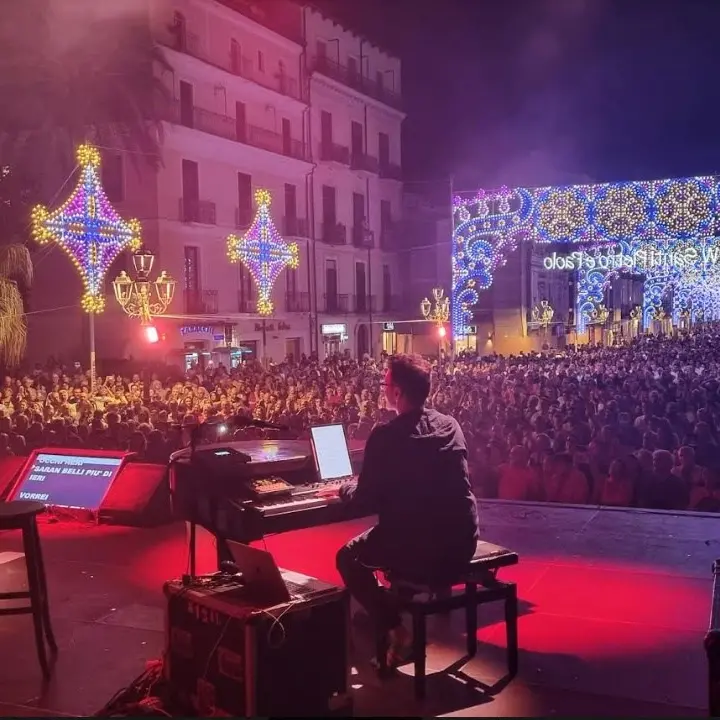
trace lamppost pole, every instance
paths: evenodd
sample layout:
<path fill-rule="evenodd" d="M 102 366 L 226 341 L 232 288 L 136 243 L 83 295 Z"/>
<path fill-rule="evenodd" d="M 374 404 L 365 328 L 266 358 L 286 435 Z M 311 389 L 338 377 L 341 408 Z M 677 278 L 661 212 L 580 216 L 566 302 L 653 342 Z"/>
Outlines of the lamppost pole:
<path fill-rule="evenodd" d="M 174 296 L 176 281 L 163 270 L 155 281 L 151 282 L 149 278 L 155 259 L 152 253 L 145 251 L 133 253 L 133 263 L 136 275 L 135 281 L 124 271 L 112 282 L 116 300 L 126 314 L 132 318 L 139 318 L 142 327 L 152 328 L 152 318 L 165 313 Z M 143 369 L 143 400 L 147 406 L 150 402 L 150 379 L 147 372 Z M 152 343 L 157 342 L 157 331 L 148 333 L 148 341 Z"/>
<path fill-rule="evenodd" d="M 438 358 L 441 359 L 443 340 L 446 334 L 445 323 L 448 321 L 450 313 L 450 302 L 449 298 L 445 297 L 443 288 L 433 288 L 432 292 L 434 304 L 426 297 L 420 302 L 420 307 L 423 318 L 436 324 L 438 335 Z"/>

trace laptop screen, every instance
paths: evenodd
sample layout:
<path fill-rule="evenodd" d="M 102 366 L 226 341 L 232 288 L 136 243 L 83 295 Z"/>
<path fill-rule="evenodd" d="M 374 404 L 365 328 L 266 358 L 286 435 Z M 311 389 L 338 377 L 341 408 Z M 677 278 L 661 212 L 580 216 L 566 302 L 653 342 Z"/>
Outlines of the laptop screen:
<path fill-rule="evenodd" d="M 312 443 L 320 480 L 324 481 L 351 476 L 352 472 L 351 461 L 343 426 L 339 424 L 334 425 L 311 427 L 313 443 Z"/>

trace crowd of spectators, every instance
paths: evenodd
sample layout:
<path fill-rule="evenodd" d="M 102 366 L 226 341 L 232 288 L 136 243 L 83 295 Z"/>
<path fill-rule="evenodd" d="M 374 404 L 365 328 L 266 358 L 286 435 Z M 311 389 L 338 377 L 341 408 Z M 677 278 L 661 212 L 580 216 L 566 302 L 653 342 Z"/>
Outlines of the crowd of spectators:
<path fill-rule="evenodd" d="M 434 363 L 431 405 L 458 418 L 467 438 L 472 481 L 478 497 L 536 501 L 720 512 L 720 331 L 708 328 L 682 337 L 644 337 L 627 347 L 588 347 L 573 351 L 502 357 L 463 356 Z M 231 370 L 221 365 L 182 373 L 168 369 L 153 374 L 147 395 L 140 375 L 98 377 L 96 394 L 91 395 L 87 375 L 79 367 L 39 366 L 29 373 L 5 376 L 0 393 L 0 456 L 25 454 L 40 446 L 131 450 L 143 461 L 162 463 L 187 441 L 187 430 L 200 422 L 242 414 L 288 426 L 293 437 L 302 437 L 313 423 L 343 422 L 352 438 L 366 439 L 374 426 L 393 418 L 382 393 L 383 361 L 356 361 L 344 354 L 320 361 L 304 357 L 266 367 L 251 361 Z M 237 430 L 237 439 L 253 437 L 259 431 L 251 428 Z"/>

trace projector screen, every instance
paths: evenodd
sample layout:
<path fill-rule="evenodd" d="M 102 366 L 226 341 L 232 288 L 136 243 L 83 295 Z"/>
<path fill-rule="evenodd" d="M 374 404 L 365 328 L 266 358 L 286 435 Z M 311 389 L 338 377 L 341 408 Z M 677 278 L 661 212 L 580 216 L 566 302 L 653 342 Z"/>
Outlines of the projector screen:
<path fill-rule="evenodd" d="M 37 501 L 49 506 L 87 509 L 93 511 L 98 510 L 111 484 L 115 478 L 123 462 L 123 457 L 111 457 L 76 454 L 57 454 L 46 452 L 38 452 L 31 460 L 15 489 L 12 499 Z"/>

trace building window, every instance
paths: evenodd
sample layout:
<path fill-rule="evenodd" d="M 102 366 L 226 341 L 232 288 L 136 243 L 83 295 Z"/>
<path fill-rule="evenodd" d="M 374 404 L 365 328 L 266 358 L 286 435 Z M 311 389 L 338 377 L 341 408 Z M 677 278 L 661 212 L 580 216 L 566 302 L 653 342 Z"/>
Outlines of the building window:
<path fill-rule="evenodd" d="M 259 72 L 265 72 L 265 63 L 264 54 L 263 52 L 259 50 L 257 55 L 258 69 Z"/>
<path fill-rule="evenodd" d="M 383 310 L 386 312 L 393 310 L 392 305 L 392 287 L 390 269 L 389 265 L 383 265 L 382 278 L 383 276 Z"/>
<path fill-rule="evenodd" d="M 197 292 L 200 287 L 199 260 L 199 251 L 198 247 L 192 246 L 184 246 L 184 287 L 186 291 Z"/>
<path fill-rule="evenodd" d="M 324 223 L 327 225 L 335 225 L 337 221 L 336 218 L 336 188 L 332 186 L 324 185 L 322 187 L 323 217 Z"/>
<path fill-rule="evenodd" d="M 389 137 L 386 133 L 380 132 L 378 135 L 378 159 L 381 168 L 386 168 L 390 165 Z"/>
<path fill-rule="evenodd" d="M 111 154 L 103 156 L 102 173 L 102 182 L 108 199 L 112 202 L 121 202 L 125 200 L 125 189 L 124 166 L 123 158 L 121 155 Z"/>
<path fill-rule="evenodd" d="M 238 197 L 237 222 L 236 224 L 238 228 L 244 228 L 252 223 L 253 215 L 252 182 L 252 178 L 249 174 L 238 172 L 237 175 Z"/>

